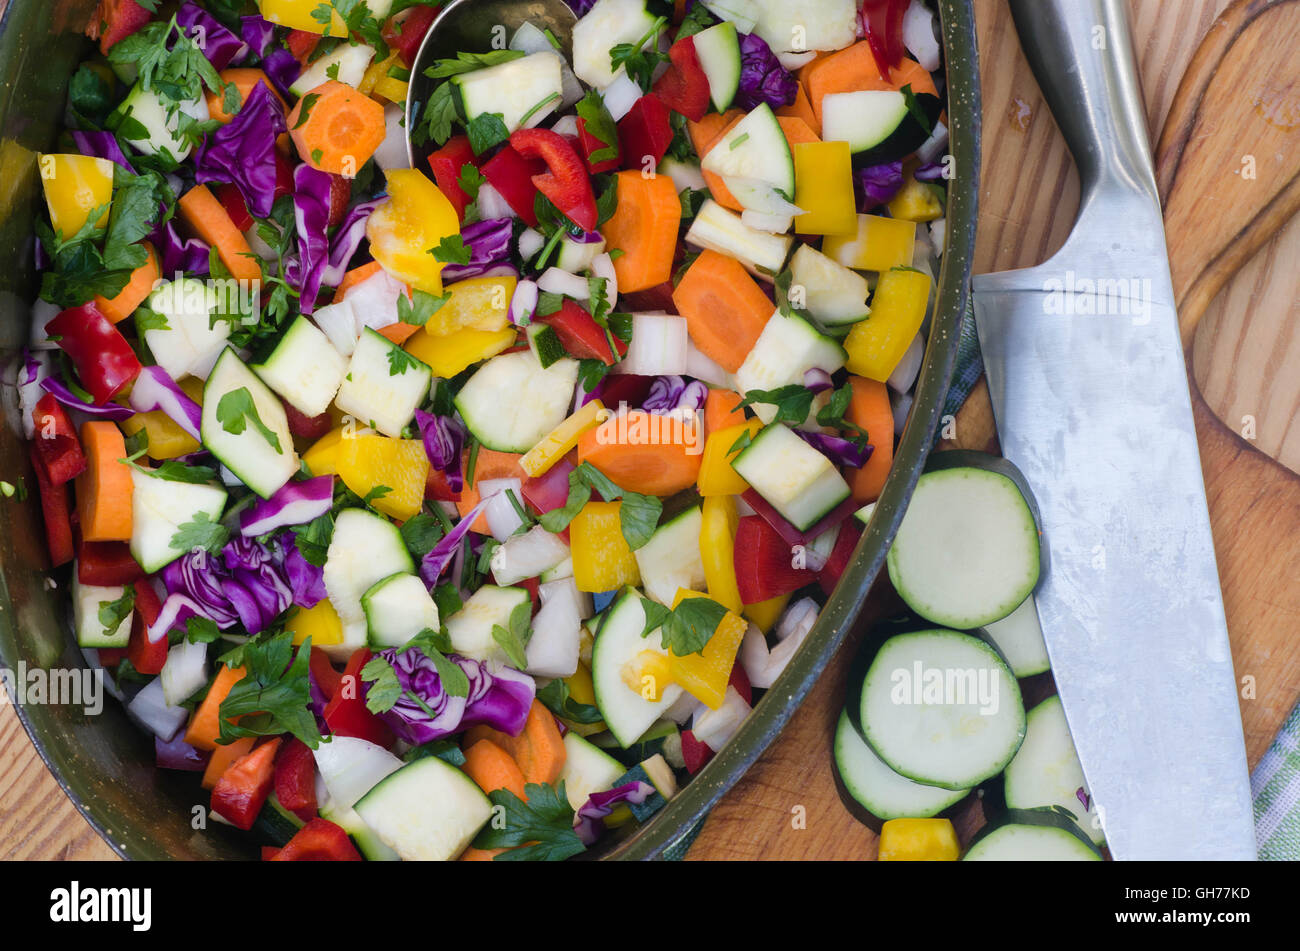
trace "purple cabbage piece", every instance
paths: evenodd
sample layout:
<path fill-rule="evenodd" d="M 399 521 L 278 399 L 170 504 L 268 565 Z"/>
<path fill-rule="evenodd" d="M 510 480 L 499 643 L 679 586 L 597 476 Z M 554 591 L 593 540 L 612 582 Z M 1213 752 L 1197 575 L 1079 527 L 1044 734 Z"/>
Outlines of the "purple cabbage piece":
<path fill-rule="evenodd" d="M 461 458 L 466 435 L 465 428 L 452 417 L 438 416 L 418 409 L 414 415 L 422 437 L 425 450 L 432 466 L 446 475 L 449 490 L 459 493 L 463 486 L 462 463 Z"/>
<path fill-rule="evenodd" d="M 141 370 L 132 387 L 128 400 L 132 409 L 139 412 L 161 411 L 196 440 L 201 440 L 200 430 L 202 418 L 202 407 L 188 396 L 161 366 L 146 366 Z"/>
<path fill-rule="evenodd" d="M 246 56 L 255 56 L 259 59 L 265 58 L 268 50 L 274 38 L 275 25 L 258 15 L 249 15 L 240 17 L 240 35 L 247 47 Z"/>
<path fill-rule="evenodd" d="M 292 52 L 282 45 L 275 45 L 263 58 L 262 69 L 282 96 L 287 97 L 291 95 L 289 87 L 297 80 L 303 71 L 302 66 Z"/>
<path fill-rule="evenodd" d="M 111 402 L 103 405 L 99 405 L 82 400 L 57 376 L 47 376 L 40 381 L 40 386 L 47 392 L 53 395 L 57 401 L 66 407 L 74 409 L 101 420 L 121 421 L 134 415 L 135 411 L 130 407 Z"/>
<path fill-rule="evenodd" d="M 245 41 L 229 30 L 197 4 L 190 0 L 180 7 L 176 15 L 177 23 L 184 33 L 192 39 L 215 69 L 223 70 L 233 62 L 244 58 L 249 53 Z"/>
<path fill-rule="evenodd" d="M 820 368 L 814 367 L 804 372 L 804 387 L 816 394 L 833 388 L 833 382 L 830 373 Z"/>
<path fill-rule="evenodd" d="M 341 284 L 352 260 L 365 238 L 367 220 L 385 199 L 378 198 L 359 203 L 351 207 L 336 232 L 331 242 L 328 265 L 322 271 L 321 286 L 336 287 Z"/>
<path fill-rule="evenodd" d="M 168 594 L 156 619 L 148 629 L 147 635 L 150 642 L 156 642 L 174 629 L 183 628 L 192 617 L 208 617 L 205 606 L 187 595 L 178 591 Z"/>
<path fill-rule="evenodd" d="M 398 738 L 415 746 L 448 736 L 472 725 L 483 724 L 516 736 L 524 727 L 535 693 L 535 685 L 531 677 L 511 668 L 487 664 L 456 655 L 448 658 L 463 670 L 470 684 L 466 697 L 451 697 L 444 689 L 434 663 L 419 649 L 387 649 L 379 652 L 392 666 L 403 692 L 392 708 L 379 716 Z"/>
<path fill-rule="evenodd" d="M 298 239 L 297 253 L 285 266 L 285 280 L 301 292 L 300 309 L 303 314 L 310 315 L 314 311 L 316 299 L 323 284 L 324 272 L 330 262 L 330 243 L 327 231 L 330 205 L 331 176 L 304 163 L 294 169 L 295 192 L 293 198 Z"/>
<path fill-rule="evenodd" d="M 259 218 L 267 218 L 272 211 L 276 181 L 276 139 L 287 130 L 280 102 L 265 83 L 259 81 L 232 120 L 206 137 L 195 158 L 195 178 L 197 183 L 230 182 L 236 185 L 253 215 Z"/>
<path fill-rule="evenodd" d="M 324 718 L 324 712 L 329 701 L 310 667 L 308 672 L 309 694 L 309 706 L 316 721 L 318 731 L 324 736 L 328 736 L 331 732 Z"/>
<path fill-rule="evenodd" d="M 656 794 L 656 788 L 648 782 L 637 780 L 606 791 L 592 793 L 575 815 L 574 828 L 585 845 L 591 846 L 597 842 L 604 829 L 603 819 L 613 813 L 616 806 L 626 803 L 639 804 L 643 803 Z"/>
<path fill-rule="evenodd" d="M 764 103 L 776 108 L 793 103 L 797 94 L 798 84 L 794 75 L 783 67 L 766 42 L 757 34 L 741 34 L 740 39 L 742 70 L 736 104 L 746 110 L 751 110 Z"/>
<path fill-rule="evenodd" d="M 111 132 L 75 130 L 70 134 L 79 152 L 84 155 L 108 159 L 130 172 L 135 173 L 134 168 L 123 152 L 115 135 Z"/>
<path fill-rule="evenodd" d="M 289 481 L 268 499 L 260 499 L 240 514 L 240 528 L 242 536 L 253 537 L 264 535 L 283 527 L 304 524 L 330 511 L 333 498 L 333 475 L 324 475 L 302 481 Z"/>
<path fill-rule="evenodd" d="M 463 516 L 456 526 L 427 553 L 422 560 L 419 571 L 420 577 L 431 590 L 436 586 L 442 574 L 461 548 L 461 542 L 469 531 L 472 524 L 487 505 L 499 492 L 479 501 L 470 512 Z"/>
<path fill-rule="evenodd" d="M 928 163 L 917 168 L 913 174 L 915 179 L 920 182 L 933 183 L 942 181 L 944 177 L 944 165 L 941 163 Z"/>
<path fill-rule="evenodd" d="M 470 254 L 470 260 L 466 265 L 450 264 L 444 268 L 442 274 L 444 281 L 451 282 L 484 276 L 489 269 L 510 263 L 510 250 L 513 231 L 513 219 L 501 218 L 482 221 L 465 226 L 462 231 L 462 239 Z"/>
<path fill-rule="evenodd" d="M 641 407 L 650 413 L 663 415 L 681 409 L 697 412 L 702 409 L 707 398 L 708 386 L 698 381 L 686 381 L 683 377 L 675 375 L 657 377 L 651 385 L 649 392 Z"/>
<path fill-rule="evenodd" d="M 45 271 L 49 266 L 51 262 L 42 242 L 38 237 L 33 237 L 34 253 L 34 267 L 39 272 Z"/>
<path fill-rule="evenodd" d="M 180 272 L 193 276 L 204 277 L 210 273 L 210 246 L 199 238 L 182 239 L 173 219 L 163 225 L 159 226 L 151 236 L 151 240 L 159 254 L 161 272 L 164 276 Z"/>
<path fill-rule="evenodd" d="M 171 741 L 165 741 L 155 735 L 156 766 L 159 768 L 195 772 L 204 772 L 212 753 L 199 750 L 184 741 L 184 733 L 180 732 Z"/>
<path fill-rule="evenodd" d="M 285 574 L 290 585 L 294 604 L 303 608 L 312 608 L 327 596 L 323 575 L 323 566 L 314 565 L 305 558 L 297 546 L 295 532 L 292 543 L 286 542 L 287 548 L 284 563 Z"/>
<path fill-rule="evenodd" d="M 855 189 L 861 201 L 860 210 L 869 211 L 890 201 L 901 189 L 904 183 L 901 160 L 858 169 L 855 172 Z"/>
<path fill-rule="evenodd" d="M 580 18 L 586 15 L 596 3 L 596 0 L 565 0 L 576 16 Z"/>
<path fill-rule="evenodd" d="M 859 468 L 867 462 L 875 448 L 870 444 L 862 445 L 852 440 L 839 436 L 795 429 L 796 434 L 805 440 L 811 446 L 821 452 L 838 465 Z"/>

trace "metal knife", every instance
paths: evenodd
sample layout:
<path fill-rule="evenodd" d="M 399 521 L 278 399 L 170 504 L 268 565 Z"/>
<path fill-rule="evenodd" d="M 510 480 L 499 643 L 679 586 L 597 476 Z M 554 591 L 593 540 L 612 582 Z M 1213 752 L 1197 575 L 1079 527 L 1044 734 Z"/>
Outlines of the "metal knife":
<path fill-rule="evenodd" d="M 1243 733 L 1157 190 L 1124 0 L 1008 0 L 1025 52 L 1080 171 L 1081 201 L 1076 225 L 1061 251 L 1041 266 L 973 278 L 976 322 L 1003 452 L 1025 473 L 1040 506 L 1050 567 L 1035 597 L 1055 680 L 1111 853 L 1117 859 L 1254 859 L 1256 851 Z"/>

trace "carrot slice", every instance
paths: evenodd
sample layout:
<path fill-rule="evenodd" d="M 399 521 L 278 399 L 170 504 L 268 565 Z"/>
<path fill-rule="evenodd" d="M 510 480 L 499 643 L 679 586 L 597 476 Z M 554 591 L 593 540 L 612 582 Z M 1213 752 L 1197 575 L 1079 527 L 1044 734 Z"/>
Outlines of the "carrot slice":
<path fill-rule="evenodd" d="M 232 68 L 222 71 L 219 75 L 224 83 L 234 85 L 239 93 L 239 101 L 242 106 L 259 82 L 264 82 L 269 90 L 281 104 L 282 108 L 287 111 L 287 104 L 271 82 L 263 70 L 254 68 Z M 205 96 L 211 119 L 225 124 L 231 121 L 235 115 L 226 112 L 224 105 L 224 91 L 216 93 L 206 91 Z"/>
<path fill-rule="evenodd" d="M 373 155 L 386 138 L 386 122 L 383 106 L 342 82 L 330 80 L 305 94 L 289 115 L 287 122 L 294 143 L 302 159 L 317 169 L 335 174 L 354 176 Z"/>
<path fill-rule="evenodd" d="M 201 784 L 204 789 L 213 789 L 221 777 L 234 763 L 252 750 L 255 741 L 253 737 L 242 737 L 227 745 L 217 745 L 213 747 L 211 757 L 204 772 Z"/>
<path fill-rule="evenodd" d="M 671 177 L 660 175 L 645 179 L 639 171 L 618 172 L 617 211 L 600 229 L 609 246 L 622 251 L 614 263 L 620 293 L 632 293 L 653 287 L 671 279 L 681 215 L 681 204 Z"/>
<path fill-rule="evenodd" d="M 89 542 L 112 541 L 129 541 L 131 537 L 133 484 L 130 467 L 119 461 L 127 455 L 123 435 L 115 423 L 102 420 L 93 420 L 82 424 L 80 438 L 87 465 L 85 471 L 75 479 L 75 491 L 82 539 Z"/>
<path fill-rule="evenodd" d="M 143 242 L 147 255 L 146 262 L 133 272 L 126 286 L 111 300 L 97 294 L 94 299 L 101 311 L 115 325 L 133 313 L 153 291 L 154 285 L 160 277 L 160 268 L 158 255 L 150 243 Z"/>
<path fill-rule="evenodd" d="M 459 856 L 458 861 L 468 862 L 469 861 L 493 861 L 496 856 L 507 850 L 505 848 L 483 849 L 478 849 L 471 846 L 468 848 Z"/>
<path fill-rule="evenodd" d="M 793 152 L 793 147 L 797 144 L 820 142 L 820 138 L 813 130 L 808 123 L 801 118 L 781 116 L 778 120 L 788 144 Z"/>
<path fill-rule="evenodd" d="M 712 250 L 705 250 L 693 262 L 672 295 L 678 311 L 686 320 L 690 337 L 699 349 L 729 372 L 738 370 L 775 311 L 775 305 L 738 261 Z"/>
<path fill-rule="evenodd" d="M 178 207 L 182 218 L 199 238 L 217 249 L 221 260 L 234 279 L 251 282 L 261 282 L 261 266 L 244 236 L 236 226 L 225 209 L 205 185 L 197 185 L 179 198 Z"/>
<path fill-rule="evenodd" d="M 850 376 L 852 393 L 846 420 L 865 430 L 874 449 L 866 464 L 848 475 L 854 500 L 863 504 L 875 501 L 879 496 L 892 465 L 894 445 L 894 421 L 886 384 L 858 376 Z"/>
<path fill-rule="evenodd" d="M 777 117 L 788 117 L 802 119 L 817 137 L 821 137 L 821 125 L 813 108 L 804 84 L 800 82 L 797 87 L 796 98 L 790 105 L 780 107 L 776 111 Z"/>
<path fill-rule="evenodd" d="M 421 327 L 399 322 L 380 329 L 377 332 L 398 346 L 403 345 Z"/>
<path fill-rule="evenodd" d="M 481 739 L 464 750 L 465 762 L 462 769 L 486 794 L 498 789 L 506 789 L 521 799 L 526 799 L 524 776 L 519 766 L 507 751 L 488 739 Z"/>
<path fill-rule="evenodd" d="M 852 46 L 814 61 L 806 66 L 802 75 L 818 126 L 823 122 L 822 101 L 827 94 L 869 90 L 899 90 L 909 84 L 914 93 L 938 94 L 930 73 L 913 60 L 905 58 L 897 66 L 889 69 L 889 80 L 883 80 L 867 41 L 860 41 Z"/>
<path fill-rule="evenodd" d="M 480 724 L 466 732 L 461 743 L 468 759 L 470 749 L 487 742 L 506 752 L 517 766 L 526 784 L 552 784 L 558 779 L 566 761 L 567 753 L 554 717 L 546 706 L 534 698 L 525 724 L 519 735 L 515 736 Z"/>
<path fill-rule="evenodd" d="M 658 417 L 641 410 L 633 410 L 623 416 L 615 416 L 581 436 L 578 446 L 579 462 L 589 462 L 626 491 L 655 496 L 670 496 L 695 484 L 702 460 L 702 443 L 698 429 L 675 423 L 659 425 L 666 417 Z"/>
<path fill-rule="evenodd" d="M 199 749 L 208 750 L 216 750 L 220 748 L 217 742 L 220 732 L 219 707 L 236 683 L 245 676 L 245 670 L 242 666 L 233 668 L 223 665 L 217 674 L 212 685 L 194 714 L 185 734 L 185 742 Z"/>
<path fill-rule="evenodd" d="M 704 412 L 706 433 L 710 434 L 737 425 L 743 425 L 746 421 L 744 410 L 740 406 L 743 397 L 731 390 L 711 388 L 707 394 Z"/>
<path fill-rule="evenodd" d="M 381 266 L 377 261 L 372 261 L 346 272 L 342 281 L 336 291 L 333 299 L 334 303 L 340 302 L 349 290 L 381 271 Z"/>
<path fill-rule="evenodd" d="M 733 109 L 722 115 L 710 113 L 699 123 L 688 123 L 688 131 L 697 155 L 702 160 L 719 140 L 747 114 L 744 110 Z M 743 207 L 726 186 L 722 178 L 715 173 L 704 170 L 703 175 L 714 200 L 724 207 L 737 211 L 744 211 Z"/>
<path fill-rule="evenodd" d="M 529 477 L 519 464 L 522 454 L 500 452 L 480 447 L 476 459 L 472 485 L 466 483 L 463 488 L 457 505 L 460 516 L 465 517 L 482 499 L 477 487 L 480 481 L 485 479 L 518 478 L 523 481 Z M 490 534 L 485 514 L 480 514 L 471 526 L 471 531 L 481 534 Z M 468 452 L 463 457 L 462 471 L 468 472 Z"/>

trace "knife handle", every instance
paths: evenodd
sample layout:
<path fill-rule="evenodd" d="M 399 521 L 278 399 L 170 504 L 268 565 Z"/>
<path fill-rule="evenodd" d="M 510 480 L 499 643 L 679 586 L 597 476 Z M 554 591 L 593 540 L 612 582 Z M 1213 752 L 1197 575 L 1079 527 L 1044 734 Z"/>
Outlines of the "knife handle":
<path fill-rule="evenodd" d="M 1102 196 L 1139 198 L 1159 206 L 1150 146 L 1125 0 L 1008 0 L 1026 57 L 1079 169 L 1081 184 L 1080 218 Z"/>

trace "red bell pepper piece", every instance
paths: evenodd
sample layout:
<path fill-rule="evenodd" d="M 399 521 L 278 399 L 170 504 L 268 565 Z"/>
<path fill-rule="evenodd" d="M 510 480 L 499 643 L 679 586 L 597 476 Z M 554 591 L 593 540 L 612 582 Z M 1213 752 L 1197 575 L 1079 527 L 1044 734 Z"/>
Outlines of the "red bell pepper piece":
<path fill-rule="evenodd" d="M 536 227 L 538 223 L 535 207 L 535 200 L 538 190 L 533 177 L 545 172 L 547 166 L 540 160 L 526 158 L 508 144 L 490 160 L 482 166 L 481 170 L 488 182 L 505 200 L 519 217 L 531 227 Z"/>
<path fill-rule="evenodd" d="M 44 466 L 34 445 L 29 445 L 29 453 L 38 487 L 48 548 L 52 566 L 57 567 L 74 560 L 74 542 L 67 485 L 53 485 L 46 475 Z"/>
<path fill-rule="evenodd" d="M 345 176 L 331 173 L 330 202 L 328 222 L 329 227 L 336 227 L 341 224 L 346 216 L 352 195 L 352 181 Z"/>
<path fill-rule="evenodd" d="M 708 110 L 710 102 L 710 90 L 708 78 L 702 67 L 692 36 L 677 40 L 669 50 L 670 66 L 653 86 L 653 94 L 668 108 L 681 114 L 692 121 L 700 121 Z"/>
<path fill-rule="evenodd" d="M 902 33 L 904 16 L 911 0 L 864 0 L 861 6 L 861 13 L 868 42 L 882 79 L 888 82 L 890 68 L 897 65 L 903 58 L 905 50 Z"/>
<path fill-rule="evenodd" d="M 336 735 L 358 737 L 388 748 L 395 739 L 386 724 L 367 709 L 363 697 L 363 684 L 360 674 L 361 670 L 370 659 L 371 653 L 367 648 L 361 648 L 352 654 L 343 673 L 339 690 L 326 706 L 323 715 L 330 732 Z"/>
<path fill-rule="evenodd" d="M 648 396 L 655 377 L 627 374 L 610 374 L 605 377 L 604 386 L 599 397 L 607 408 L 616 409 L 622 404 L 626 404 L 630 407 L 640 407 Z"/>
<path fill-rule="evenodd" d="M 520 129 L 510 136 L 510 145 L 524 158 L 541 159 L 548 170 L 532 177 L 532 182 L 555 206 L 563 214 L 578 227 L 588 232 L 595 230 L 598 223 L 596 201 L 590 177 L 585 164 L 573 146 L 562 136 L 547 129 Z"/>
<path fill-rule="evenodd" d="M 323 412 L 316 417 L 308 417 L 299 411 L 286 401 L 282 401 L 290 430 L 293 436 L 312 441 L 318 440 L 330 432 L 333 427 L 333 421 L 328 411 Z"/>
<path fill-rule="evenodd" d="M 213 193 L 225 210 L 238 230 L 244 232 L 251 228 L 254 222 L 254 218 L 248 209 L 246 201 L 236 185 L 228 183 L 222 183 L 214 186 Z"/>
<path fill-rule="evenodd" d="M 98 36 L 101 53 L 106 54 L 119 42 L 143 28 L 152 19 L 152 14 L 134 0 L 100 0 L 93 20 L 87 29 L 87 34 L 93 39 Z"/>
<path fill-rule="evenodd" d="M 93 301 L 65 310 L 47 323 L 47 334 L 58 339 L 58 344 L 71 358 L 81 382 L 97 404 L 106 404 L 138 375 L 141 369 L 140 361 L 124 337 Z"/>
<path fill-rule="evenodd" d="M 307 65 L 312 54 L 321 40 L 321 35 L 307 31 L 291 30 L 288 34 L 285 41 L 288 49 L 303 66 Z"/>
<path fill-rule="evenodd" d="M 342 681 L 342 673 L 335 669 L 327 654 L 320 648 L 312 646 L 309 658 L 309 672 L 320 688 L 324 693 L 327 700 L 332 700 L 337 693 Z"/>
<path fill-rule="evenodd" d="M 470 144 L 468 137 L 464 135 L 456 135 L 451 138 L 439 149 L 429 156 L 429 163 L 437 186 L 453 205 L 459 218 L 463 221 L 466 207 L 471 203 L 468 194 L 461 188 L 459 181 L 464 165 L 472 165 L 477 168 L 480 164 Z"/>
<path fill-rule="evenodd" d="M 621 150 L 615 129 L 615 141 L 611 143 L 606 142 L 589 131 L 585 119 L 578 117 L 577 122 L 579 137 L 579 147 L 589 171 L 593 174 L 607 173 L 619 168 L 621 163 Z M 597 162 L 592 161 L 593 155 L 609 148 L 612 144 L 615 154 L 611 157 L 607 157 Z"/>
<path fill-rule="evenodd" d="M 792 592 L 817 580 L 817 573 L 805 568 L 793 567 L 794 553 L 791 545 L 759 515 L 742 517 L 739 521 L 735 543 L 734 566 L 742 603 L 753 604 Z"/>
<path fill-rule="evenodd" d="M 668 109 L 658 97 L 652 94 L 644 96 L 636 102 L 628 113 L 618 124 L 618 129 L 622 152 L 623 167 L 632 170 L 644 169 L 647 156 L 653 159 L 652 168 L 657 167 L 666 154 L 674 136 Z"/>
<path fill-rule="evenodd" d="M 131 554 L 128 543 L 122 542 L 91 542 L 81 541 L 78 547 L 77 561 L 79 582 L 86 585 L 107 586 L 131 584 L 144 576 L 143 570 Z"/>
<path fill-rule="evenodd" d="M 674 286 L 670 280 L 663 283 L 647 289 L 620 296 L 621 309 L 632 312 L 652 312 L 659 311 L 667 313 L 676 313 L 676 308 L 673 299 Z"/>
<path fill-rule="evenodd" d="M 134 581 L 135 600 L 131 634 L 126 653 L 134 669 L 143 674 L 159 674 L 166 661 L 169 647 L 168 637 L 162 635 L 155 642 L 149 639 L 148 630 L 156 621 L 161 610 L 162 604 L 150 583 L 144 579 Z"/>
<path fill-rule="evenodd" d="M 411 7 L 392 16 L 384 24 L 382 35 L 389 48 L 397 53 L 403 64 L 409 68 L 414 62 L 417 53 L 429 28 L 437 17 L 441 4 L 429 6 L 419 6 Z"/>
<path fill-rule="evenodd" d="M 863 528 L 852 518 L 842 523 L 831 553 L 826 563 L 818 574 L 818 581 L 824 593 L 829 597 L 847 566 L 855 549 Z"/>
<path fill-rule="evenodd" d="M 345 830 L 333 823 L 319 818 L 313 818 L 304 825 L 285 846 L 269 858 L 270 861 L 363 861 Z"/>
<path fill-rule="evenodd" d="M 692 775 L 702 769 L 715 754 L 713 750 L 695 737 L 692 731 L 685 730 L 681 732 L 682 753 L 687 771 Z"/>
<path fill-rule="evenodd" d="M 211 807 L 213 811 L 237 827 L 246 831 L 251 828 L 273 787 L 275 756 L 282 742 L 278 737 L 263 743 L 235 761 L 218 780 L 212 792 Z"/>
<path fill-rule="evenodd" d="M 729 679 L 729 686 L 733 686 L 744 701 L 752 706 L 752 686 L 744 669 L 740 663 L 736 661 L 733 665 Z"/>
<path fill-rule="evenodd" d="M 272 861 L 279 855 L 282 850 L 276 847 L 264 845 L 260 847 L 261 861 Z"/>
<path fill-rule="evenodd" d="M 74 427 L 62 405 L 58 403 L 53 394 L 46 393 L 37 403 L 33 410 L 34 440 L 38 457 L 45 470 L 45 474 L 52 485 L 64 485 L 87 469 L 87 462 Z"/>
<path fill-rule="evenodd" d="M 554 329 L 566 351 L 576 359 L 598 359 L 607 365 L 613 365 L 627 350 L 627 344 L 599 325 L 588 311 L 571 299 L 565 299 L 559 311 L 537 319 Z M 612 339 L 614 349 L 610 348 Z"/>
<path fill-rule="evenodd" d="M 273 199 L 277 200 L 283 196 L 292 195 L 294 191 L 293 168 L 287 158 L 278 151 L 275 151 L 275 170 L 276 174 L 273 195 Z"/>
<path fill-rule="evenodd" d="M 98 648 L 98 657 L 100 666 L 106 669 L 116 668 L 122 660 L 128 656 L 128 652 L 121 648 Z"/>
<path fill-rule="evenodd" d="M 425 499 L 439 501 L 460 501 L 461 491 L 453 491 L 450 487 L 446 474 L 440 470 L 431 466 L 426 477 Z"/>
<path fill-rule="evenodd" d="M 290 737 L 282 746 L 275 760 L 273 787 L 276 797 L 281 806 L 298 816 L 305 824 L 317 817 L 317 803 L 315 789 L 316 766 L 312 752 L 308 746 L 296 737 Z"/>

